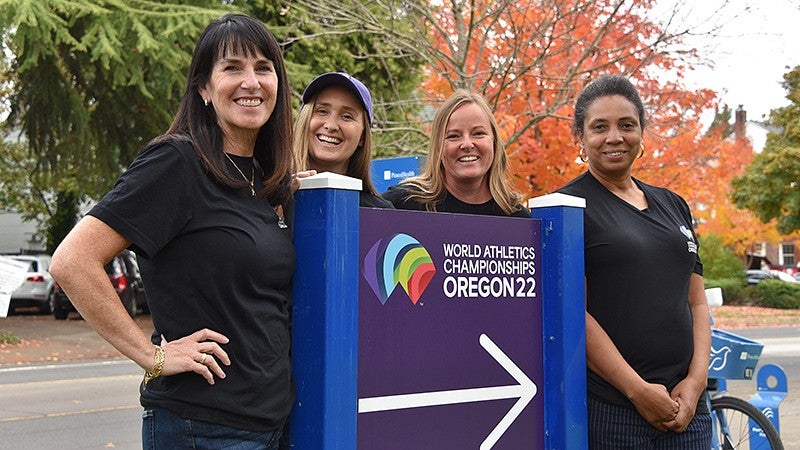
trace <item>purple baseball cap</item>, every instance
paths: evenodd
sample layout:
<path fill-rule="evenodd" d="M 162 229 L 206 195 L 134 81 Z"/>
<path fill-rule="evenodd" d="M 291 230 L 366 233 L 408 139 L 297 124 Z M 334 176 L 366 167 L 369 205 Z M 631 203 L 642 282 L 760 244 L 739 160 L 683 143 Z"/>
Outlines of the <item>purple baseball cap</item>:
<path fill-rule="evenodd" d="M 344 72 L 329 72 L 320 75 L 313 79 L 305 89 L 302 96 L 302 104 L 308 104 L 314 96 L 327 87 L 335 85 L 344 87 L 350 90 L 360 101 L 367 113 L 370 125 L 372 124 L 373 118 L 373 108 L 371 95 L 369 89 L 360 81 L 349 74 Z"/>

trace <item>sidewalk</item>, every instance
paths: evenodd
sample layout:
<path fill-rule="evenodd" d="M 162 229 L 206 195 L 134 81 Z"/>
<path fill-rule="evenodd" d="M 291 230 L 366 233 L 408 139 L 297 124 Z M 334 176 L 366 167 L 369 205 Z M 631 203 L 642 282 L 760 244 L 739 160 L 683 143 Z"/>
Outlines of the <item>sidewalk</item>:
<path fill-rule="evenodd" d="M 0 366 L 58 362 L 113 358 L 124 358 L 121 354 L 103 339 L 83 320 L 71 312 L 69 320 L 55 320 L 52 315 L 44 316 L 23 313 L 0 319 L 0 333 L 6 332 L 23 340 L 19 345 L 0 344 Z M 135 320 L 148 336 L 154 329 L 149 315 L 138 315 Z"/>

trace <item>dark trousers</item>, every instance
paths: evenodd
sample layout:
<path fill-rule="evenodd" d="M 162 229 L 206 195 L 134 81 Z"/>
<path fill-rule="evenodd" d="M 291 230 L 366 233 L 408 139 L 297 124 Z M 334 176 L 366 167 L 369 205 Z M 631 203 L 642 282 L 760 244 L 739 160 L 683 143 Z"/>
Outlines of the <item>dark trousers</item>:
<path fill-rule="evenodd" d="M 588 401 L 588 415 L 589 449 L 594 450 L 618 450 L 625 449 L 648 450 L 707 450 L 711 448 L 711 415 L 707 413 L 696 414 L 685 431 L 681 433 L 670 431 L 661 431 L 651 425 L 633 408 L 604 403 L 589 396 Z"/>

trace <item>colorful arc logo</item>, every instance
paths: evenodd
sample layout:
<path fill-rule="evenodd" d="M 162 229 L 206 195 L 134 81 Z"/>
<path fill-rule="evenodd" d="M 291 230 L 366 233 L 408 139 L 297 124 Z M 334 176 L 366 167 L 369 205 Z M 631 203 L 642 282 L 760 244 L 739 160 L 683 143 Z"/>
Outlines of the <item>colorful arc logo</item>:
<path fill-rule="evenodd" d="M 382 238 L 371 247 L 364 260 L 364 277 L 382 304 L 386 303 L 398 283 L 402 286 L 412 303 L 416 305 L 424 291 L 427 287 L 436 271 L 429 253 L 416 239 L 406 234 L 399 233 Z"/>

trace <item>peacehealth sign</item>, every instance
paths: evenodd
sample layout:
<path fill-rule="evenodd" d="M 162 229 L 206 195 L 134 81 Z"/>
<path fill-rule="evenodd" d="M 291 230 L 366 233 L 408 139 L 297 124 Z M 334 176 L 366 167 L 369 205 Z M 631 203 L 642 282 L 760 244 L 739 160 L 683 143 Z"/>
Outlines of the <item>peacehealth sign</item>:
<path fill-rule="evenodd" d="M 294 238 L 298 256 L 294 287 L 293 326 L 293 358 L 298 397 L 292 413 L 291 442 L 295 448 L 342 449 L 586 449 L 584 308 L 583 303 L 582 208 L 546 205 L 535 209 L 533 219 L 358 208 L 360 181 L 327 173 L 304 179 L 297 197 Z"/>

